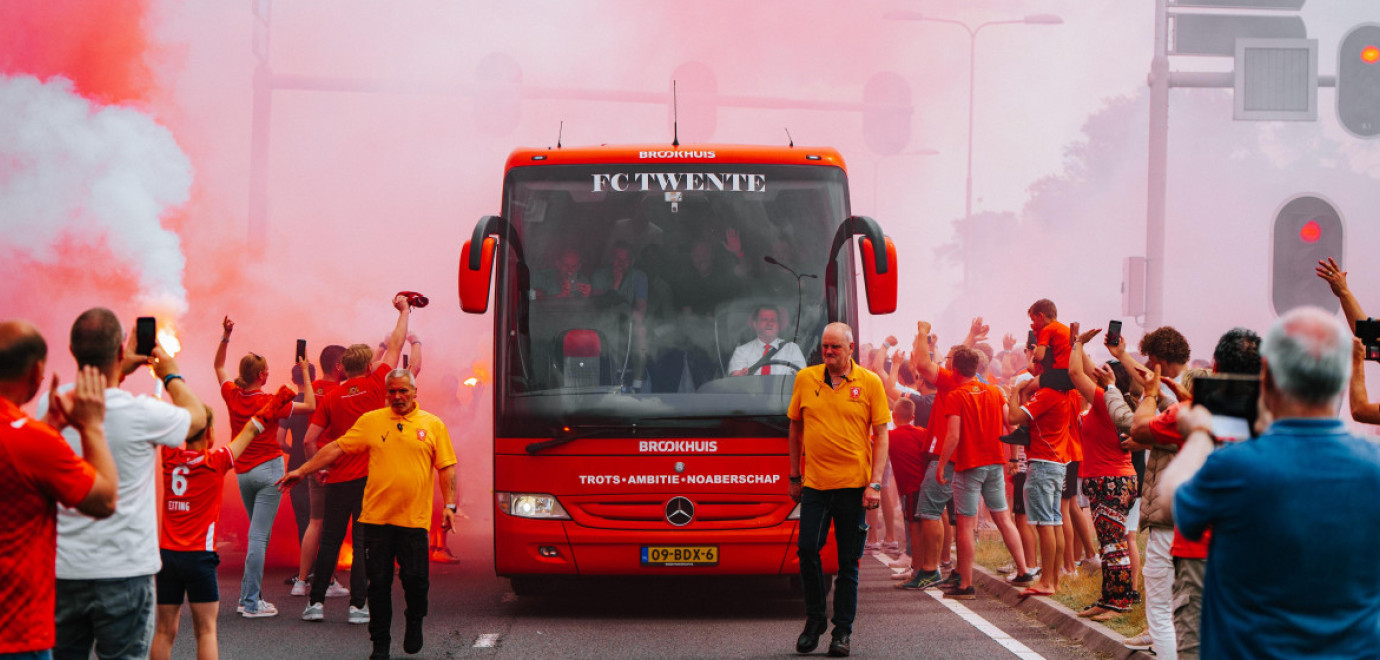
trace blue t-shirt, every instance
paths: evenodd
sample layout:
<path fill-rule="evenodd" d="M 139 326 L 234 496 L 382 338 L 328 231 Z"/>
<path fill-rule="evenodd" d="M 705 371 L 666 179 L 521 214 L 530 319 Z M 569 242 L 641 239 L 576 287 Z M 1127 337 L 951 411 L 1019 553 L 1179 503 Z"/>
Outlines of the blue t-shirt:
<path fill-rule="evenodd" d="M 1212 533 L 1205 578 L 1200 635 L 1201 658 L 1380 658 L 1380 447 L 1348 433 L 1339 419 L 1279 419 L 1259 438 L 1227 446 L 1211 454 L 1200 471 L 1177 491 L 1174 501 L 1174 521 L 1185 538 L 1198 539 L 1209 525 Z"/>

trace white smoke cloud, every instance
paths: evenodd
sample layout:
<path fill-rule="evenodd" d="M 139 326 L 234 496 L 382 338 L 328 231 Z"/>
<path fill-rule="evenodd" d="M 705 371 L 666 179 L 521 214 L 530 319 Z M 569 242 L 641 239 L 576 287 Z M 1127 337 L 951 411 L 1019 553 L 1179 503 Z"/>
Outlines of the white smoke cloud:
<path fill-rule="evenodd" d="M 63 237 L 89 244 L 104 243 L 109 250 L 138 273 L 141 303 L 179 315 L 186 311 L 186 293 L 183 283 L 185 260 L 178 235 L 160 225 L 161 215 L 187 202 L 193 177 L 191 164 L 169 131 L 149 116 L 131 107 L 97 105 L 75 93 L 71 80 L 56 77 L 44 82 L 30 76 L 0 77 L 0 177 L 0 256 L 23 254 L 39 262 L 53 265 L 60 257 L 57 247 Z"/>

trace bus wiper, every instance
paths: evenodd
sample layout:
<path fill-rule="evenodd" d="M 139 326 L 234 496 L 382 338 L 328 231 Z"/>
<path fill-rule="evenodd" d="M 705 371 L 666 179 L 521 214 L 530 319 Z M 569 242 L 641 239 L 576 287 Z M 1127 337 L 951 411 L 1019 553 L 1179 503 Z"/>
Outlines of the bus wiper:
<path fill-rule="evenodd" d="M 583 425 L 575 427 L 566 426 L 554 439 L 528 444 L 525 448 L 526 453 L 533 455 L 550 448 L 559 446 L 582 439 L 602 435 L 610 435 L 616 433 L 636 434 L 636 425 L 618 424 L 620 425 L 607 424 L 609 425 Z"/>

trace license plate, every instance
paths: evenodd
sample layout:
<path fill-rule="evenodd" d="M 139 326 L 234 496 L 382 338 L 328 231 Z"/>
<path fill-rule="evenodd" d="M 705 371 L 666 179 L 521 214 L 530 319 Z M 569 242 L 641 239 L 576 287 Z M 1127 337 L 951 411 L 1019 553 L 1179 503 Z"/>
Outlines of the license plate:
<path fill-rule="evenodd" d="M 719 556 L 719 550 L 717 546 L 641 546 L 641 565 L 658 566 L 713 566 L 718 564 Z"/>

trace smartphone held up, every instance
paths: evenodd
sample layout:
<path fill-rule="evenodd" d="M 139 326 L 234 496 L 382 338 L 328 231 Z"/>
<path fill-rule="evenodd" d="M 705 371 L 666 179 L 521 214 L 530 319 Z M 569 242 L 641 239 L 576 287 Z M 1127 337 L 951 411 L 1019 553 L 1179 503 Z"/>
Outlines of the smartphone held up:
<path fill-rule="evenodd" d="M 157 331 L 157 320 L 153 317 L 138 317 L 136 323 L 136 333 L 135 354 L 142 356 L 150 356 L 156 343 Z"/>
<path fill-rule="evenodd" d="M 1212 433 L 1220 441 L 1232 442 L 1248 439 L 1254 436 L 1255 423 L 1258 416 L 1261 384 L 1259 376 L 1216 374 L 1200 376 L 1193 381 L 1193 403 L 1205 406 L 1213 416 Z"/>

